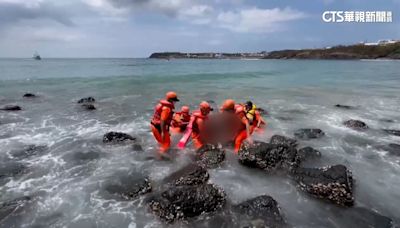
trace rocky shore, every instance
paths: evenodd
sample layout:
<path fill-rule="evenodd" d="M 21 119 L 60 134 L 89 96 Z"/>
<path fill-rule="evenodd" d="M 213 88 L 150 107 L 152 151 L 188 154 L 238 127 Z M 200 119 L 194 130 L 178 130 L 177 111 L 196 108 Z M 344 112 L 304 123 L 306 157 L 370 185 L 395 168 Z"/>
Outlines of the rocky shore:
<path fill-rule="evenodd" d="M 360 44 L 346 46 L 342 45 L 327 48 L 311 49 L 289 50 L 282 50 L 269 52 L 247 53 L 192 53 L 170 52 L 159 52 L 151 54 L 149 58 L 160 59 L 330 59 L 334 60 L 357 59 L 400 59 L 400 42 L 390 44 L 369 46 Z"/>

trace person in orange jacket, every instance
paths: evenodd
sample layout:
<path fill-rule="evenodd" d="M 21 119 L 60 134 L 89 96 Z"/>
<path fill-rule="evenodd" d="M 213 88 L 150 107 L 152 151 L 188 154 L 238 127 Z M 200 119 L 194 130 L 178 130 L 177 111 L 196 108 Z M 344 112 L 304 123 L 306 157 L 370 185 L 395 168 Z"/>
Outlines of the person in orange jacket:
<path fill-rule="evenodd" d="M 165 100 L 160 100 L 160 102 L 156 105 L 154 109 L 154 113 L 151 122 L 151 127 L 153 135 L 156 140 L 160 145 L 161 152 L 166 152 L 170 148 L 171 140 L 170 141 L 169 127 L 170 127 L 174 112 L 174 104 L 179 101 L 176 92 L 171 91 L 166 93 L 166 97 Z"/>
<path fill-rule="evenodd" d="M 172 131 L 176 133 L 183 133 L 186 129 L 189 123 L 191 118 L 190 109 L 188 106 L 182 106 L 181 111 L 174 114 L 171 125 L 172 127 Z"/>
<path fill-rule="evenodd" d="M 251 142 L 250 133 L 250 125 L 248 119 L 247 119 L 244 107 L 241 105 L 236 105 L 234 100 L 229 99 L 224 102 L 222 107 L 221 108 L 221 112 L 224 113 L 230 113 L 234 114 L 239 121 L 238 122 L 237 127 L 235 122 L 230 123 L 232 126 L 235 134 L 234 139 L 234 150 L 237 154 L 239 150 L 243 141 L 247 139 Z"/>
<path fill-rule="evenodd" d="M 204 101 L 202 102 L 201 102 L 199 106 L 199 110 L 195 111 L 192 116 L 189 126 L 190 126 L 192 130 L 192 134 L 191 135 L 194 145 L 196 149 L 200 149 L 204 144 L 207 137 L 206 133 L 205 132 L 205 123 L 208 119 L 208 116 L 211 111 L 213 111 L 213 109 L 208 102 Z"/>

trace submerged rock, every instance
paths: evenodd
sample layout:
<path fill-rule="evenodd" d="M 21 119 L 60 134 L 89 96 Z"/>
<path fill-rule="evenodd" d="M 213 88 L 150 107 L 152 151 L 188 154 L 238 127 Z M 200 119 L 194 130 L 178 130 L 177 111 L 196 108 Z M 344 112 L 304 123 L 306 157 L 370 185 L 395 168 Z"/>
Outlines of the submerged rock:
<path fill-rule="evenodd" d="M 0 110 L 7 111 L 18 111 L 22 110 L 20 106 L 14 105 L 7 105 L 1 108 L 0 109 Z"/>
<path fill-rule="evenodd" d="M 389 144 L 386 150 L 388 151 L 390 155 L 396 156 L 400 156 L 400 144 Z"/>
<path fill-rule="evenodd" d="M 331 167 L 321 168 L 299 168 L 295 171 L 293 176 L 298 183 L 299 183 L 300 189 L 318 198 L 327 200 L 339 205 L 346 206 L 351 206 L 354 204 L 353 189 L 353 181 L 351 172 L 343 165 L 336 165 Z"/>
<path fill-rule="evenodd" d="M 398 136 L 400 136 L 400 130 L 386 129 L 384 129 L 385 132 L 391 135 Z"/>
<path fill-rule="evenodd" d="M 91 103 L 95 102 L 95 99 L 92 97 L 88 97 L 84 98 L 80 98 L 82 99 L 78 100 L 77 104 L 78 102 L 79 104 L 82 103 Z"/>
<path fill-rule="evenodd" d="M 345 109 L 355 109 L 355 107 L 353 106 L 346 105 L 336 104 L 335 107 Z"/>
<path fill-rule="evenodd" d="M 29 196 L 25 196 L 18 198 L 0 203 L 0 227 L 13 227 L 18 221 L 14 218 L 18 217 L 22 217 L 24 213 L 25 214 L 26 210 L 26 206 L 31 203 L 32 203 L 33 198 Z M 14 226 L 17 227 L 19 226 Z"/>
<path fill-rule="evenodd" d="M 270 140 L 270 143 L 273 144 L 284 144 L 292 147 L 296 147 L 297 145 L 297 140 L 287 137 L 279 135 L 273 135 Z"/>
<path fill-rule="evenodd" d="M 277 202 L 270 196 L 262 195 L 246 201 L 239 204 L 233 207 L 234 211 L 240 213 L 241 217 L 239 222 L 241 227 L 285 227 L 285 221 L 281 215 L 279 207 Z M 241 218 L 244 216 L 245 218 Z"/>
<path fill-rule="evenodd" d="M 5 163 L 0 163 L 0 179 L 10 177 L 14 177 L 18 175 L 22 174 L 26 171 L 27 167 L 24 165 L 20 163 L 16 162 L 9 162 Z"/>
<path fill-rule="evenodd" d="M 132 136 L 125 133 L 119 132 L 107 132 L 103 137 L 103 143 L 119 143 L 129 141 L 133 141 L 137 139 L 133 137 Z"/>
<path fill-rule="evenodd" d="M 199 160 L 200 165 L 201 165 L 208 168 L 214 168 L 219 166 L 225 159 L 225 150 L 222 149 L 217 146 L 209 144 L 205 145 L 196 152 L 199 156 L 200 162 Z"/>
<path fill-rule="evenodd" d="M 206 185 L 194 186 L 178 186 L 172 187 L 150 198 L 148 202 L 149 207 L 152 212 L 163 220 L 169 223 L 179 220 L 198 216 L 203 213 L 216 211 L 224 205 L 226 200 L 225 197 L 225 193 L 220 189 L 211 184 L 204 184 Z"/>
<path fill-rule="evenodd" d="M 164 179 L 164 182 L 175 186 L 188 185 L 199 185 L 203 184 L 207 182 L 209 178 L 209 175 L 206 169 L 199 165 L 195 163 L 192 163 L 187 165 L 175 172 L 170 175 Z"/>
<path fill-rule="evenodd" d="M 300 129 L 296 131 L 295 131 L 294 135 L 296 138 L 303 139 L 314 139 L 319 138 L 325 135 L 325 133 L 320 129 Z"/>
<path fill-rule="evenodd" d="M 16 150 L 11 152 L 11 156 L 14 158 L 18 158 L 20 159 L 27 158 L 38 155 L 41 155 L 47 152 L 48 151 L 48 147 L 44 145 L 27 145 L 26 147 L 21 150 Z"/>
<path fill-rule="evenodd" d="M 321 157 L 321 152 L 311 147 L 305 147 L 298 150 L 298 156 L 301 161 L 306 161 L 304 160 L 319 158 Z"/>
<path fill-rule="evenodd" d="M 80 106 L 86 110 L 96 110 L 96 107 L 92 104 L 83 104 Z"/>
<path fill-rule="evenodd" d="M 365 208 L 359 207 L 354 208 L 350 208 L 338 210 L 335 210 L 335 213 L 340 219 L 337 220 L 340 227 L 366 227 L 393 228 L 393 220 L 390 218 L 382 215 L 374 211 Z"/>
<path fill-rule="evenodd" d="M 27 93 L 22 96 L 25 98 L 33 98 L 38 97 L 34 94 L 30 93 Z"/>
<path fill-rule="evenodd" d="M 354 130 L 358 130 L 359 131 L 368 129 L 368 126 L 363 122 L 359 120 L 355 120 L 351 119 L 352 120 L 348 120 L 343 123 L 345 126 Z"/>
<path fill-rule="evenodd" d="M 149 193 L 152 189 L 149 179 L 140 173 L 133 171 L 125 173 L 123 172 L 119 172 L 108 181 L 104 185 L 104 189 L 107 193 L 117 197 L 120 199 L 124 199 L 126 200 L 133 199 L 137 197 L 142 194 Z"/>
<path fill-rule="evenodd" d="M 244 143 L 239 151 L 239 163 L 249 167 L 262 169 L 268 171 L 273 171 L 278 169 L 282 169 L 286 171 L 290 171 L 294 168 L 299 167 L 300 161 L 297 156 L 297 151 L 295 147 L 284 144 L 273 144 L 262 142 L 256 141 L 252 144 Z"/>

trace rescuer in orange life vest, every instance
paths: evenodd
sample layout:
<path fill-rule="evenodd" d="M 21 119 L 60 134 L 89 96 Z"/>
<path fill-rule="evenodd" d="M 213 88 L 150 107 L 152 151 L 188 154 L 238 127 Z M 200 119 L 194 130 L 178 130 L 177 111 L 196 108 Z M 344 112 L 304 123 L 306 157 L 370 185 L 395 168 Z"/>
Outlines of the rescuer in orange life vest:
<path fill-rule="evenodd" d="M 250 134 L 250 130 L 251 130 L 249 122 L 246 116 L 245 108 L 241 105 L 236 105 L 234 100 L 229 99 L 224 102 L 222 107 L 221 108 L 221 112 L 224 113 L 230 113 L 235 115 L 239 121 L 235 122 L 231 121 L 233 123 L 227 123 L 232 125 L 233 134 L 235 135 L 234 138 L 234 150 L 236 154 L 238 152 L 243 141 L 247 139 L 251 142 Z"/>
<path fill-rule="evenodd" d="M 190 121 L 191 117 L 190 112 L 190 108 L 187 106 L 182 106 L 181 111 L 174 114 L 171 125 L 172 127 L 172 131 L 176 133 L 183 133 L 186 129 Z"/>
<path fill-rule="evenodd" d="M 205 132 L 205 123 L 208 119 L 209 112 L 213 111 L 213 110 L 209 103 L 205 101 L 202 101 L 199 106 L 199 110 L 195 111 L 192 116 L 191 119 L 189 126 L 192 130 L 192 134 L 191 135 L 195 148 L 198 149 L 202 147 L 207 137 L 207 136 Z"/>
<path fill-rule="evenodd" d="M 174 104 L 179 101 L 176 92 L 171 91 L 166 94 L 166 99 L 161 101 L 155 106 L 154 113 L 153 117 L 151 121 L 151 126 L 152 132 L 155 138 L 160 145 L 161 152 L 166 152 L 170 148 L 171 140 L 170 141 L 169 127 L 170 127 L 174 112 Z"/>

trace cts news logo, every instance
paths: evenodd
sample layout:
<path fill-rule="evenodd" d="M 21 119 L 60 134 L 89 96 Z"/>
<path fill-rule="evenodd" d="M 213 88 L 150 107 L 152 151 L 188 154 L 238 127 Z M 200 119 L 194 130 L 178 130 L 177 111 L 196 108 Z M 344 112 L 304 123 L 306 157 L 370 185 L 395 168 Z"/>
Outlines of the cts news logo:
<path fill-rule="evenodd" d="M 325 11 L 322 15 L 322 19 L 324 22 L 331 23 L 342 23 L 346 22 L 367 23 L 385 23 L 392 22 L 392 12 L 390 11 Z"/>

